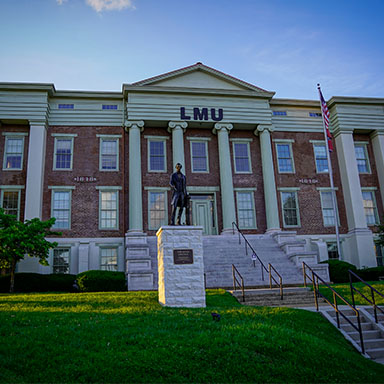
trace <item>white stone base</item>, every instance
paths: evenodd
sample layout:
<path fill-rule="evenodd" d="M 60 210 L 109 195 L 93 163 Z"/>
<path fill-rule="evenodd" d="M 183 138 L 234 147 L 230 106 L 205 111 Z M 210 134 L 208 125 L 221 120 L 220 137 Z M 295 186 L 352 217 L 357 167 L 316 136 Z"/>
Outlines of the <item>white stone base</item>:
<path fill-rule="evenodd" d="M 159 303 L 164 306 L 173 307 L 205 307 L 204 265 L 203 260 L 202 227 L 192 226 L 163 226 L 157 231 L 158 247 L 158 281 Z M 193 254 L 193 263 L 183 264 L 175 264 L 174 255 L 174 250 L 191 250 Z"/>

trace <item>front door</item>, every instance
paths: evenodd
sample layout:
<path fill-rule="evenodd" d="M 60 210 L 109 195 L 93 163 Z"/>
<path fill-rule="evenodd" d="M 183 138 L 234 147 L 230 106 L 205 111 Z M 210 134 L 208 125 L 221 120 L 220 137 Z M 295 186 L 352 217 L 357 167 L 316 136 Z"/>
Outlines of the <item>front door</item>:
<path fill-rule="evenodd" d="M 211 211 L 211 202 L 207 200 L 198 200 L 192 199 L 192 221 L 193 225 L 199 226 L 203 226 L 203 235 L 209 235 L 213 234 L 213 227 Z"/>

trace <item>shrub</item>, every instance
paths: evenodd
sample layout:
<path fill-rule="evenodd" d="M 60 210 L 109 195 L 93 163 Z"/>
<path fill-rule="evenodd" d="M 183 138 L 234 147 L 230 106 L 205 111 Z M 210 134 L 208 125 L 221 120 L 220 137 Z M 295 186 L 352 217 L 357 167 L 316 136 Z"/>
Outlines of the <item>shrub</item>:
<path fill-rule="evenodd" d="M 91 270 L 80 273 L 77 277 L 77 283 L 81 292 L 93 292 L 116 291 L 123 291 L 127 290 L 126 283 L 125 272 L 104 271 L 96 270 Z"/>
<path fill-rule="evenodd" d="M 60 291 L 69 292 L 73 291 L 73 284 L 76 277 L 75 275 L 63 274 L 49 274 L 27 273 L 15 273 L 15 292 L 39 292 Z M 10 284 L 10 275 L 0 276 L 0 292 L 9 292 Z"/>
<path fill-rule="evenodd" d="M 344 261 L 336 260 L 327 260 L 322 262 L 323 263 L 328 263 L 329 267 L 330 280 L 335 283 L 342 283 L 349 282 L 349 275 L 348 271 L 349 269 L 356 273 L 357 273 L 357 268 L 353 265 Z"/>
<path fill-rule="evenodd" d="M 356 272 L 359 277 L 366 281 L 375 281 L 379 280 L 379 278 L 384 276 L 384 267 L 382 266 L 380 267 L 375 267 L 363 269 L 361 269 Z"/>

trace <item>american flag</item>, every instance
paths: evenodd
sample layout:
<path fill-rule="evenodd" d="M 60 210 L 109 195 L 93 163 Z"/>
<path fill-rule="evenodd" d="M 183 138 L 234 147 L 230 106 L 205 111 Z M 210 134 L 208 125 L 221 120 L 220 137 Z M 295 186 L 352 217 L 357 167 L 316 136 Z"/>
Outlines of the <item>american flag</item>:
<path fill-rule="evenodd" d="M 320 86 L 318 83 L 318 88 L 320 97 L 322 113 L 323 119 L 325 126 L 328 144 L 328 148 L 331 153 L 333 150 L 332 136 L 329 130 L 329 124 L 330 116 L 328 108 L 321 91 Z"/>

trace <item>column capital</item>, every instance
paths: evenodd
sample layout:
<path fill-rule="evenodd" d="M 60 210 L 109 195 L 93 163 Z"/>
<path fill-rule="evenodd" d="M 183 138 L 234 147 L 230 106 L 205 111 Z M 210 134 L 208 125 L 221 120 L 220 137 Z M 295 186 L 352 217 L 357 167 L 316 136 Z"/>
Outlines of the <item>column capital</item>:
<path fill-rule="evenodd" d="M 384 131 L 382 131 L 376 130 L 372 132 L 370 136 L 371 139 L 373 139 L 380 136 L 384 136 Z"/>
<path fill-rule="evenodd" d="M 168 132 L 171 133 L 172 129 L 179 128 L 183 129 L 183 131 L 184 133 L 188 125 L 187 122 L 183 121 L 170 121 L 168 124 Z"/>
<path fill-rule="evenodd" d="M 29 120 L 29 124 L 31 128 L 33 126 L 37 126 L 41 127 L 44 126 L 47 130 L 47 125 L 46 120 Z"/>
<path fill-rule="evenodd" d="M 126 120 L 124 124 L 125 128 L 126 131 L 128 132 L 130 128 L 136 128 L 140 129 L 140 132 L 143 132 L 144 128 L 144 121 L 136 121 Z"/>
<path fill-rule="evenodd" d="M 233 128 L 233 124 L 229 123 L 216 123 L 214 126 L 213 132 L 215 135 L 218 131 L 226 129 L 229 133 Z"/>
<path fill-rule="evenodd" d="M 337 127 L 331 132 L 334 138 L 335 138 L 341 134 L 350 134 L 352 135 L 354 131 L 354 128 L 352 127 Z"/>
<path fill-rule="evenodd" d="M 270 133 L 274 131 L 274 128 L 272 124 L 259 124 L 254 132 L 254 133 L 256 136 L 258 135 L 266 130 L 270 132 Z"/>

